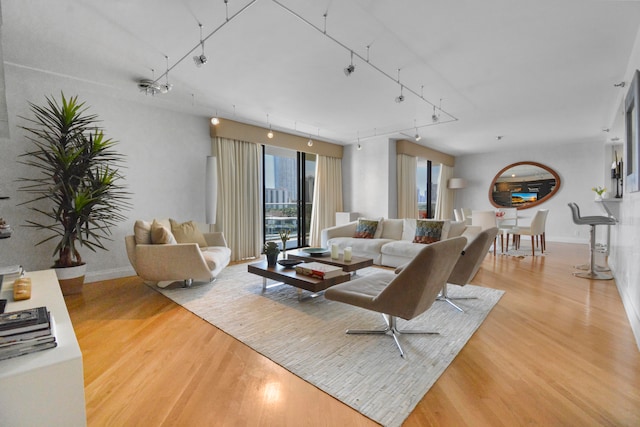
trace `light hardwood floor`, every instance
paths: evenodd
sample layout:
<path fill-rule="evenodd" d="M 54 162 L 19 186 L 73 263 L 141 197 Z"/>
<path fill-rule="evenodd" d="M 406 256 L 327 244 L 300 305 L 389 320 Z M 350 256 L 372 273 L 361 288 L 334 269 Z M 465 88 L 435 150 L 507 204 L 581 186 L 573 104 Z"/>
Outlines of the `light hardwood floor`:
<path fill-rule="evenodd" d="M 519 258 L 489 255 L 472 283 L 507 291 L 497 306 L 404 423 L 408 426 L 511 426 L 528 425 L 551 426 L 640 426 L 640 355 L 614 282 L 585 280 L 571 276 L 572 266 L 587 260 L 587 246 L 548 242 L 547 256 Z M 83 354 L 88 426 L 369 426 L 375 423 L 309 384 L 149 288 L 136 277 L 86 284 L 82 295 L 65 297 Z"/>

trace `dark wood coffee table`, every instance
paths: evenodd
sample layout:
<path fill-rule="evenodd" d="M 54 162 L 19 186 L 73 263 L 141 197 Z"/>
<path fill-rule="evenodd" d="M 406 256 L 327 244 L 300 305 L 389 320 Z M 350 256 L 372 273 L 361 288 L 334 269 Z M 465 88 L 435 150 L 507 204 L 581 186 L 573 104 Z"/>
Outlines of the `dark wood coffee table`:
<path fill-rule="evenodd" d="M 334 266 L 341 267 L 343 271 L 353 273 L 354 275 L 357 270 L 373 265 L 373 259 L 353 256 L 351 261 L 344 261 L 343 254 L 340 254 L 338 259 L 332 259 L 329 254 L 321 256 L 311 256 L 305 252 L 301 251 L 287 251 L 287 259 L 294 259 L 301 260 L 305 262 L 317 262 Z"/>
<path fill-rule="evenodd" d="M 304 299 L 302 290 L 306 290 L 312 293 L 311 297 L 319 295 L 318 293 L 330 287 L 350 280 L 350 274 L 346 272 L 329 279 L 320 279 L 296 273 L 295 268 L 286 268 L 278 264 L 273 267 L 269 267 L 265 261 L 248 265 L 248 272 L 263 277 L 263 293 L 267 288 L 276 285 L 267 286 L 267 279 L 271 279 L 298 288 L 298 300 L 300 301 Z"/>

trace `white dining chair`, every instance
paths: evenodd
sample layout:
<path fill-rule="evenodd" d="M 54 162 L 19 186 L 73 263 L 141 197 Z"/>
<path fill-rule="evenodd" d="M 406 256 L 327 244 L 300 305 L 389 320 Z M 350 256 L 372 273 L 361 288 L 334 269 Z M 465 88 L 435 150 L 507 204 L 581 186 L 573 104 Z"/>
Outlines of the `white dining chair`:
<path fill-rule="evenodd" d="M 506 250 L 509 251 L 509 244 L 510 234 L 514 234 L 514 230 L 516 230 L 518 226 L 518 212 L 517 208 L 499 208 L 496 212 L 496 217 L 501 243 L 501 249 L 503 253 L 505 250 L 505 243 L 504 241 L 506 236 Z"/>
<path fill-rule="evenodd" d="M 497 227 L 497 224 L 495 211 L 491 210 L 487 211 L 473 210 L 471 214 L 472 220 L 471 225 L 480 227 L 482 231 L 492 228 Z M 494 256 L 496 252 L 496 239 L 494 236 L 493 248 Z"/>

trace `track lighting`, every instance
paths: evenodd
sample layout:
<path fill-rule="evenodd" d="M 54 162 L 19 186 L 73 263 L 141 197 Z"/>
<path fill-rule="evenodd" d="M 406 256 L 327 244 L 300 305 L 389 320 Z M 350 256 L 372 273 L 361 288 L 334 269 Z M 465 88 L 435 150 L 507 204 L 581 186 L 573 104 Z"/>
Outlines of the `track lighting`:
<path fill-rule="evenodd" d="M 219 118 L 217 117 L 213 117 L 212 119 L 211 117 L 211 122 L 214 126 L 219 124 L 220 122 Z"/>
<path fill-rule="evenodd" d="M 313 140 L 309 139 L 307 143 L 308 146 L 311 147 L 312 147 L 314 143 Z"/>
<path fill-rule="evenodd" d="M 416 132 L 415 138 L 416 142 L 420 141 L 421 140 L 421 136 L 417 133 Z"/>
<path fill-rule="evenodd" d="M 208 60 L 204 53 L 204 42 L 202 36 L 202 24 L 199 24 L 200 30 L 200 39 L 201 51 L 201 55 L 197 55 L 193 57 L 194 63 L 195 63 L 197 67 L 201 67 L 202 65 L 206 64 Z"/>
<path fill-rule="evenodd" d="M 432 119 L 433 123 L 437 123 L 439 120 L 439 114 L 440 113 L 436 114 L 436 107 L 434 104 L 433 109 Z M 440 104 L 438 108 L 439 111 L 441 111 L 442 99 L 441 97 L 440 102 Z"/>
<path fill-rule="evenodd" d="M 274 134 L 272 130 L 269 118 L 269 114 L 267 114 L 267 122 L 269 126 L 269 130 L 267 134 L 267 136 L 270 140 L 271 139 L 274 137 Z"/>
<path fill-rule="evenodd" d="M 165 74 L 165 83 L 164 85 L 160 85 L 160 91 L 163 95 L 167 93 L 172 89 L 173 85 L 169 83 L 168 74 L 169 76 L 169 71 L 168 56 L 165 55 L 166 63 L 167 70 Z"/>
<path fill-rule="evenodd" d="M 626 84 L 624 81 L 619 82 L 621 83 L 614 84 L 614 87 L 624 88 Z"/>
<path fill-rule="evenodd" d="M 353 63 L 353 51 L 351 51 L 351 60 L 350 65 L 344 68 L 344 72 L 346 76 L 350 76 L 355 70 L 355 67 Z"/>
<path fill-rule="evenodd" d="M 403 94 L 403 85 L 401 85 L 401 88 L 400 95 L 395 98 L 395 102 L 398 103 L 399 103 L 403 102 L 405 98 Z"/>

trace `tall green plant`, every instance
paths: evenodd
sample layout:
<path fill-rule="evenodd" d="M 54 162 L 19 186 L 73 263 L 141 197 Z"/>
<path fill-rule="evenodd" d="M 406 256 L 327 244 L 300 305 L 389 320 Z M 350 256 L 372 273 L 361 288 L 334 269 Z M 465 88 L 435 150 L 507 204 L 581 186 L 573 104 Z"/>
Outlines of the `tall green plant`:
<path fill-rule="evenodd" d="M 67 98 L 61 93 L 61 103 L 48 96 L 45 107 L 29 103 L 33 118 L 21 118 L 29 122 L 29 126 L 21 126 L 27 133 L 26 139 L 32 143 L 32 147 L 21 156 L 20 162 L 38 172 L 31 177 L 19 179 L 25 184 L 19 190 L 32 194 L 32 199 L 22 204 L 32 204 L 31 209 L 48 219 L 40 221 L 27 220 L 27 226 L 49 231 L 50 235 L 35 245 L 39 245 L 52 239 L 60 238 L 52 256 L 57 256 L 53 267 L 67 267 L 79 265 L 83 262 L 77 246 L 85 246 L 91 250 L 106 249 L 102 241 L 109 240 L 110 228 L 126 218 L 120 213 L 128 207 L 128 194 L 120 183 L 123 178 L 118 170 L 124 158 L 113 149 L 117 141 L 105 137 L 102 129 L 97 125 L 99 121 L 97 115 L 87 113 L 88 107 L 76 97 Z"/>

